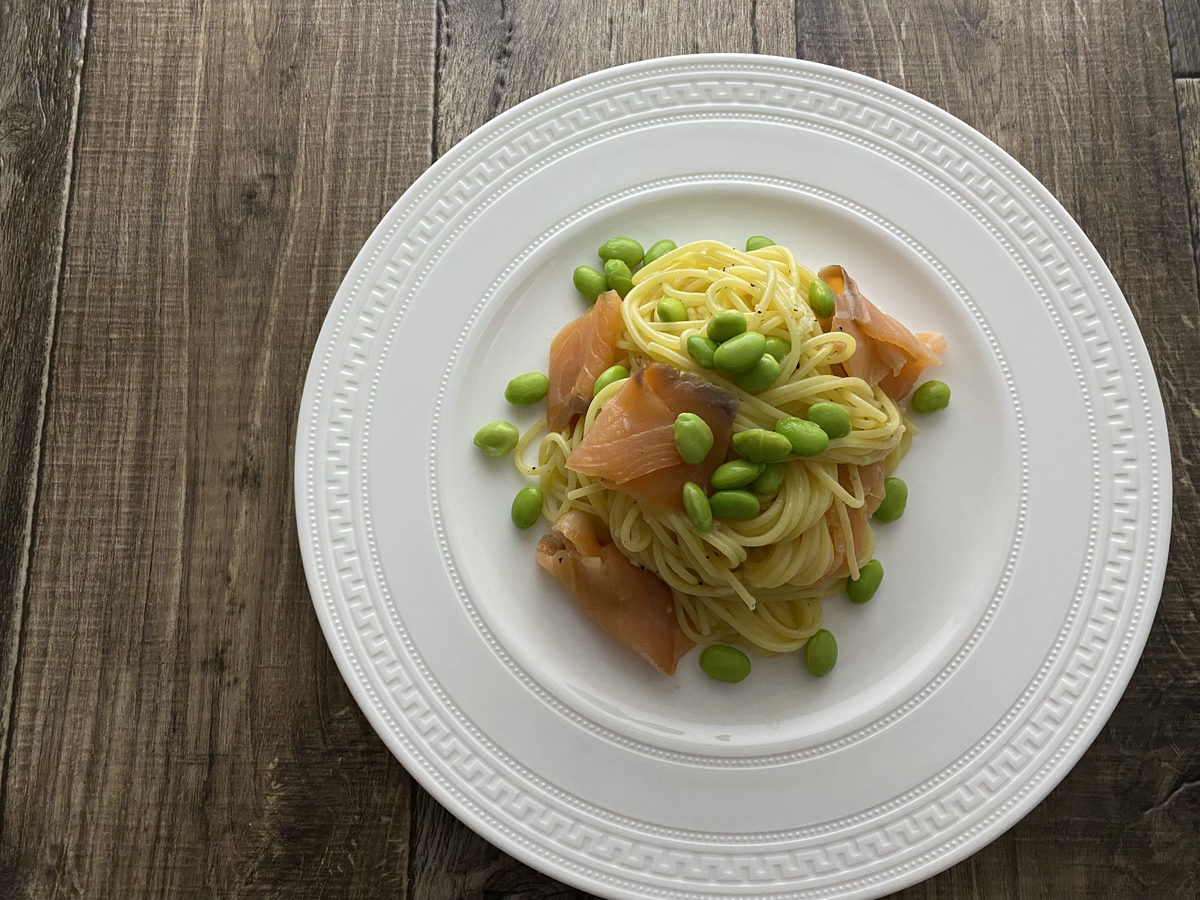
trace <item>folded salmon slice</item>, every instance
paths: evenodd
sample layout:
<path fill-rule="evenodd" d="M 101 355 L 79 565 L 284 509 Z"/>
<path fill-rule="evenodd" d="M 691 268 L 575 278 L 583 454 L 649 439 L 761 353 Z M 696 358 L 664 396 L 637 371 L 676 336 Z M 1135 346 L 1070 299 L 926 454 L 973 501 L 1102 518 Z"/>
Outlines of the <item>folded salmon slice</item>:
<path fill-rule="evenodd" d="M 860 568 L 866 560 L 861 558 L 870 517 L 878 508 L 885 496 L 884 483 L 886 473 L 885 462 L 881 460 L 876 463 L 859 467 L 859 474 L 865 497 L 864 505 L 857 509 L 847 508 L 851 537 Z M 826 521 L 834 546 L 834 557 L 822 580 L 849 574 L 846 559 L 846 537 L 843 532 L 840 518 L 832 505 L 826 514 Z M 838 464 L 838 483 L 849 492 L 854 493 L 849 464 Z"/>
<path fill-rule="evenodd" d="M 878 385 L 892 400 L 900 400 L 908 394 L 922 371 L 928 366 L 940 364 L 939 354 L 946 348 L 945 338 L 940 334 L 929 333 L 915 334 L 892 317 L 884 313 L 860 293 L 855 282 L 839 264 L 821 268 L 817 275 L 832 288 L 835 298 L 835 310 L 831 323 L 831 331 L 842 331 L 855 339 L 856 350 L 843 366 L 848 376 L 861 378 L 871 385 Z"/>
<path fill-rule="evenodd" d="M 682 511 L 682 488 L 690 480 L 707 490 L 712 471 L 724 461 L 738 404 L 737 397 L 702 379 L 662 363 L 649 362 L 637 369 L 597 416 L 583 440 L 565 462 L 568 469 L 602 479 L 610 486 L 659 508 Z M 681 459 L 674 443 L 674 425 L 677 415 L 690 411 L 704 420 L 713 432 L 714 446 L 702 463 L 690 464 Z"/>
<path fill-rule="evenodd" d="M 576 416 L 586 411 L 591 402 L 596 378 L 616 363 L 621 355 L 617 345 L 622 329 L 620 310 L 621 300 L 615 289 L 600 295 L 588 311 L 565 326 L 553 340 L 550 347 L 549 384 L 546 401 L 548 427 L 554 431 L 563 431 Z"/>
<path fill-rule="evenodd" d="M 596 517 L 578 510 L 569 510 L 555 523 L 555 533 L 542 538 L 536 547 L 537 563 L 562 584 L 586 616 L 610 637 L 642 656 L 662 674 L 674 675 L 679 660 L 695 645 L 678 626 L 671 590 L 657 575 L 630 562 L 612 542 L 607 530 Z"/>

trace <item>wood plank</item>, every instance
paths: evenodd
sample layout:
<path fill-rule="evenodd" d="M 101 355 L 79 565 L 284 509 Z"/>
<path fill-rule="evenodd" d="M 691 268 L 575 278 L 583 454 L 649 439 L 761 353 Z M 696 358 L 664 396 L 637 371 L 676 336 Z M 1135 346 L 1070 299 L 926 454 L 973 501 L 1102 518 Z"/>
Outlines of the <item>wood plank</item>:
<path fill-rule="evenodd" d="M 793 8 L 784 0 L 762 0 L 753 4 L 731 4 L 716 0 L 625 0 L 609 4 L 559 3 L 548 0 L 467 0 L 441 4 L 438 39 L 437 152 L 439 156 L 496 114 L 537 93 L 575 77 L 618 64 L 662 56 L 701 52 L 754 52 L 794 56 Z"/>
<path fill-rule="evenodd" d="M 430 3 L 252 0 L 223 2 L 101 0 L 93 4 L 77 159 L 77 176 L 47 411 L 48 423 L 0 839 L 4 896 L 219 897 L 406 896 L 410 779 L 360 716 L 326 649 L 309 601 L 295 536 L 290 459 L 299 400 L 311 346 L 341 277 L 379 217 L 430 161 L 434 6 Z"/>
<path fill-rule="evenodd" d="M 1179 143 L 1161 5 L 1154 1 L 1048 6 L 1035 16 L 1017 0 L 953 7 L 933 0 L 894 2 L 809 0 L 797 6 L 798 55 L 864 72 L 912 91 L 959 116 L 1001 144 L 1050 188 L 1076 218 L 1105 258 L 1135 311 L 1164 390 L 1175 470 L 1175 515 L 1170 562 L 1160 610 L 1142 661 L 1108 726 L 1069 777 L 1026 819 L 981 853 L 903 896 L 939 898 L 990 897 L 1193 896 L 1200 887 L 1200 807 L 1196 785 L 1200 777 L 1200 722 L 1193 699 L 1200 684 L 1200 629 L 1188 602 L 1200 589 L 1195 455 L 1200 397 L 1193 374 L 1200 365 L 1200 327 L 1195 271 L 1190 258 Z"/>
<path fill-rule="evenodd" d="M 1200 4 L 1193 0 L 1163 0 L 1173 72 L 1178 77 L 1191 77 L 1200 76 Z"/>
<path fill-rule="evenodd" d="M 44 400 L 53 333 L 83 50 L 86 0 L 14 0 L 0 17 L 0 94 L 0 780 L 2 784 L 19 640 L 44 414 Z"/>
<path fill-rule="evenodd" d="M 794 9 L 785 0 L 761 0 L 754 4 L 731 4 L 717 0 L 637 2 L 630 0 L 609 4 L 559 3 L 548 0 L 471 0 L 439 4 L 438 77 L 435 143 L 438 156 L 501 111 L 563 81 L 610 66 L 653 57 L 700 52 L 755 52 L 794 56 Z M 422 850 L 412 858 L 411 888 L 413 897 L 450 899 L 468 896 L 548 898 L 587 897 L 516 862 L 477 836 L 418 788 L 414 804 L 414 845 Z"/>
<path fill-rule="evenodd" d="M 1186 182 L 1186 192 L 1191 230 L 1193 255 L 1196 271 L 1200 273 L 1200 78 L 1184 78 L 1175 80 L 1180 136 Z"/>

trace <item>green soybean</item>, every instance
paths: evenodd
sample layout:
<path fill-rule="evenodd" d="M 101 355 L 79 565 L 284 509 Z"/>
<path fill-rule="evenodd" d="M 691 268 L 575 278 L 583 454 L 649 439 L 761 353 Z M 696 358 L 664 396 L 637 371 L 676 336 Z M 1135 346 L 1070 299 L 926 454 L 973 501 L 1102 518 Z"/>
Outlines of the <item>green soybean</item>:
<path fill-rule="evenodd" d="M 746 331 L 730 338 L 721 343 L 714 352 L 714 365 L 718 370 L 731 374 L 735 374 L 747 371 L 753 368 L 765 353 L 766 339 L 758 332 Z"/>
<path fill-rule="evenodd" d="M 737 520 L 745 520 L 753 518 L 759 514 L 759 500 L 752 494 L 743 490 L 721 490 L 716 492 L 708 499 L 714 517 Z"/>
<path fill-rule="evenodd" d="M 676 298 L 668 297 L 659 301 L 656 308 L 657 317 L 660 322 L 668 323 L 681 322 L 688 320 L 688 314 L 683 302 Z"/>
<path fill-rule="evenodd" d="M 714 361 L 715 351 L 718 346 L 715 341 L 702 335 L 691 335 L 686 342 L 687 351 L 702 367 L 710 369 L 714 368 Z"/>
<path fill-rule="evenodd" d="M 771 239 L 761 235 L 756 235 L 748 238 L 745 245 L 746 252 L 750 252 L 764 248 L 776 244 Z"/>
<path fill-rule="evenodd" d="M 838 656 L 838 650 L 837 643 L 833 635 L 828 630 L 822 629 L 811 636 L 805 646 L 805 663 L 810 673 L 818 677 L 822 677 L 826 675 L 835 667 Z"/>
<path fill-rule="evenodd" d="M 877 560 L 872 560 L 860 567 L 858 579 L 848 579 L 846 590 L 848 598 L 852 603 L 863 604 L 871 600 L 879 587 L 884 575 L 884 570 L 881 563 Z"/>
<path fill-rule="evenodd" d="M 672 240 L 668 239 L 664 239 L 652 244 L 646 251 L 643 257 L 642 262 L 643 266 L 647 266 L 665 254 L 677 249 L 676 243 Z"/>
<path fill-rule="evenodd" d="M 783 480 L 783 467 L 781 463 L 765 463 L 762 473 L 747 487 L 751 492 L 757 495 L 771 495 L 777 491 Z"/>
<path fill-rule="evenodd" d="M 605 262 L 604 270 L 608 287 L 617 291 L 620 297 L 624 298 L 632 287 L 632 275 L 630 267 L 622 260 L 614 258 Z"/>
<path fill-rule="evenodd" d="M 706 328 L 706 332 L 709 338 L 719 344 L 747 331 L 747 322 L 744 314 L 737 310 L 721 310 L 709 319 Z"/>
<path fill-rule="evenodd" d="M 926 414 L 946 408 L 950 400 L 951 391 L 947 384 L 939 380 L 929 380 L 916 389 L 912 395 L 910 403 L 912 409 L 915 413 Z"/>
<path fill-rule="evenodd" d="M 514 524 L 521 529 L 528 529 L 537 521 L 541 513 L 543 498 L 542 491 L 536 487 L 526 487 L 518 492 L 514 498 L 511 508 L 511 517 Z"/>
<path fill-rule="evenodd" d="M 733 435 L 732 442 L 739 455 L 752 462 L 765 463 L 782 461 L 792 450 L 791 444 L 786 436 L 763 429 L 749 429 Z"/>
<path fill-rule="evenodd" d="M 597 251 L 599 258 L 605 261 L 616 259 L 622 261 L 630 270 L 643 261 L 644 253 L 642 245 L 634 239 L 626 237 L 617 237 L 607 240 Z"/>
<path fill-rule="evenodd" d="M 884 480 L 885 497 L 874 514 L 874 519 L 885 523 L 894 521 L 902 516 L 905 510 L 908 497 L 908 489 L 906 483 L 899 478 L 889 477 Z"/>
<path fill-rule="evenodd" d="M 829 402 L 819 402 L 809 408 L 807 415 L 808 420 L 818 425 L 830 439 L 836 439 L 844 437 L 850 433 L 851 427 L 849 412 L 840 404 Z"/>
<path fill-rule="evenodd" d="M 507 401 L 517 405 L 530 405 L 543 399 L 547 395 L 549 380 L 547 376 L 539 372 L 531 372 L 514 377 L 506 387 L 504 394 Z"/>
<path fill-rule="evenodd" d="M 711 428 L 701 417 L 693 413 L 684 412 L 676 417 L 674 425 L 674 443 L 682 459 L 690 464 L 698 464 L 706 458 L 713 447 L 714 437 Z"/>
<path fill-rule="evenodd" d="M 820 318 L 826 318 L 833 315 L 835 308 L 835 302 L 832 290 L 827 283 L 818 278 L 814 278 L 808 288 L 808 301 L 815 314 Z"/>
<path fill-rule="evenodd" d="M 703 489 L 697 484 L 693 482 L 686 482 L 683 488 L 683 502 L 685 510 L 693 526 L 697 531 L 704 532 L 711 531 L 713 515 L 709 501 Z"/>
<path fill-rule="evenodd" d="M 608 290 L 608 283 L 605 274 L 590 266 L 584 265 L 576 268 L 573 274 L 573 283 L 577 290 L 590 301 L 594 301 L 600 294 Z"/>
<path fill-rule="evenodd" d="M 624 379 L 629 377 L 629 372 L 624 366 L 618 365 L 614 365 L 601 373 L 597 378 L 594 384 L 593 393 L 593 398 L 597 395 L 607 386 L 618 380 Z"/>
<path fill-rule="evenodd" d="M 815 456 L 827 448 L 829 441 L 829 436 L 816 423 L 795 417 L 789 417 L 778 420 L 774 430 L 789 442 L 790 450 L 798 456 L 805 457 Z"/>
<path fill-rule="evenodd" d="M 501 457 L 514 450 L 519 438 L 519 432 L 515 425 L 502 420 L 498 420 L 484 426 L 477 431 L 474 437 L 474 444 L 486 454 L 493 457 Z"/>
<path fill-rule="evenodd" d="M 719 490 L 725 490 L 743 487 L 756 480 L 764 472 L 765 464 L 752 462 L 742 459 L 725 462 L 711 474 L 710 483 L 713 488 Z"/>
<path fill-rule="evenodd" d="M 775 358 L 778 362 L 782 362 L 787 356 L 791 352 L 792 346 L 789 341 L 776 337 L 769 337 L 766 341 L 766 352 Z"/>
<path fill-rule="evenodd" d="M 739 683 L 747 677 L 751 668 L 750 658 L 741 650 L 730 646 L 715 644 L 707 647 L 700 655 L 699 664 L 702 671 L 712 679 L 727 683 Z"/>
<path fill-rule="evenodd" d="M 762 391 L 772 386 L 779 377 L 781 369 L 780 364 L 770 353 L 764 353 L 752 368 L 734 376 L 734 383 L 743 390 L 749 392 Z"/>

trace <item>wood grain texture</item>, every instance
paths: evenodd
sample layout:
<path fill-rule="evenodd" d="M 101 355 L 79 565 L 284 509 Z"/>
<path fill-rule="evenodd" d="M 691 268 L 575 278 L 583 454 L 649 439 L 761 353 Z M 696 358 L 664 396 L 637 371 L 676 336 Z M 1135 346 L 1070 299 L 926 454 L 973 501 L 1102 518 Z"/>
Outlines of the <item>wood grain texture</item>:
<path fill-rule="evenodd" d="M 1190 77 L 1200 76 L 1200 4 L 1193 0 L 1162 0 L 1166 19 L 1173 70 L 1175 75 Z"/>
<path fill-rule="evenodd" d="M 0 16 L 0 175 L 0 779 L 2 783 L 19 638 L 43 424 L 44 400 L 54 324 L 83 48 L 86 0 L 18 0 L 5 5 Z"/>
<path fill-rule="evenodd" d="M 1200 500 L 1196 493 L 1200 405 L 1200 301 L 1188 232 L 1183 167 L 1190 166 L 1193 231 L 1200 236 L 1200 81 L 1171 82 L 1166 23 L 1179 73 L 1184 1 L 1148 0 L 1033 5 L 1015 0 L 766 0 L 736 5 L 712 0 L 418 0 L 319 0 L 311 5 L 272 0 L 98 0 L 92 4 L 62 279 L 56 275 L 73 82 L 86 0 L 0 0 L 0 463 L 0 673 L 17 636 L 10 591 L 26 553 L 8 541 L 31 533 L 24 625 L 0 796 L 0 898 L 69 897 L 586 898 L 518 863 L 469 831 L 412 782 L 365 723 L 329 656 L 312 612 L 295 540 L 290 461 L 301 386 L 317 331 L 340 278 L 379 217 L 432 158 L 511 105 L 571 77 L 637 58 L 709 50 L 797 54 L 877 76 L 949 109 L 1006 147 L 1059 197 L 1100 249 L 1134 307 L 1165 391 L 1175 470 L 1175 526 L 1163 602 L 1142 663 L 1108 727 L 1060 787 L 1025 820 L 980 853 L 902 896 L 936 898 L 1195 897 L 1200 888 L 1200 623 Z M 39 403 L 50 359 L 43 446 Z"/>
<path fill-rule="evenodd" d="M 5 898 L 406 896 L 410 780 L 357 710 L 323 643 L 308 595 L 295 538 L 291 456 L 301 387 L 316 334 L 341 277 L 379 217 L 430 160 L 434 6 L 390 2 L 104 2 L 93 4 L 79 131 L 76 183 L 47 410 L 48 419 L 0 837 L 0 892 Z"/>
<path fill-rule="evenodd" d="M 806 2 L 797 5 L 798 50 L 805 57 L 854 69 L 906 88 L 959 116 L 1007 149 L 1057 196 L 1100 250 L 1134 309 L 1164 391 L 1175 471 L 1172 551 L 1160 609 L 1142 661 L 1108 726 L 1060 787 L 1009 833 L 959 866 L 903 894 L 907 897 L 1192 897 L 1200 890 L 1200 714 L 1200 636 L 1194 606 L 1200 586 L 1197 547 L 1196 453 L 1200 397 L 1193 374 L 1200 365 L 1200 309 L 1188 235 L 1172 82 L 1159 3 L 1045 4 L 1034 12 L 1018 2 Z"/>
<path fill-rule="evenodd" d="M 615 3 L 580 0 L 562 4 L 551 0 L 442 0 L 439 4 L 437 122 L 437 152 L 439 156 L 496 114 L 537 93 L 568 80 L 613 65 L 662 56 L 700 52 L 755 52 L 794 56 L 793 7 L 782 0 L 762 0 L 756 3 L 729 3 L 718 0 L 627 0 Z"/>
<path fill-rule="evenodd" d="M 1175 81 L 1176 98 L 1179 117 L 1180 139 L 1183 159 L 1195 268 L 1200 274 L 1200 79 L 1182 78 Z M 1197 546 L 1192 550 L 1200 550 Z"/>

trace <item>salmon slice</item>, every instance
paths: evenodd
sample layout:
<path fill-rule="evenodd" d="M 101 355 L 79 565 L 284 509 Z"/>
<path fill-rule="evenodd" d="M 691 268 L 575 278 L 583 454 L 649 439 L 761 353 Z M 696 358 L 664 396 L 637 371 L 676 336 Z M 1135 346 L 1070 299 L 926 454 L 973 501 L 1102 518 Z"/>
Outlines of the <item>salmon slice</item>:
<path fill-rule="evenodd" d="M 856 351 L 844 365 L 847 375 L 861 378 L 871 385 L 878 385 L 892 400 L 900 400 L 908 394 L 922 371 L 930 365 L 940 365 L 939 355 L 946 347 L 942 334 L 925 333 L 916 335 L 895 319 L 881 311 L 858 291 L 857 285 L 840 264 L 821 268 L 818 276 L 832 288 L 835 296 L 835 310 L 831 323 L 831 331 L 842 331 L 855 339 Z"/>
<path fill-rule="evenodd" d="M 855 553 L 860 565 L 866 561 L 862 559 L 862 552 L 870 516 L 877 510 L 885 496 L 884 481 L 886 474 L 885 462 L 882 460 L 874 464 L 858 467 L 865 498 L 864 505 L 858 509 L 846 508 Z M 849 574 L 846 559 L 846 539 L 836 510 L 832 505 L 826 514 L 826 521 L 834 546 L 834 557 L 822 580 Z M 853 493 L 849 464 L 839 464 L 838 469 L 838 481 L 848 492 Z"/>
<path fill-rule="evenodd" d="M 738 404 L 737 397 L 702 379 L 662 363 L 650 362 L 637 369 L 597 416 L 583 440 L 565 462 L 568 469 L 602 479 L 613 488 L 660 508 L 682 511 L 682 486 L 692 480 L 706 490 L 713 470 L 724 461 Z M 713 448 L 700 464 L 690 464 L 682 460 L 674 443 L 674 419 L 682 412 L 693 412 L 707 423 L 714 434 Z"/>
<path fill-rule="evenodd" d="M 679 660 L 695 645 L 681 630 L 677 620 L 671 590 L 657 575 L 630 562 L 612 541 L 598 518 L 578 510 L 568 510 L 555 525 L 555 533 L 541 538 L 536 549 L 537 563 L 562 584 L 585 615 L 607 635 L 642 656 L 662 674 L 674 675 Z"/>
<path fill-rule="evenodd" d="M 588 311 L 565 326 L 553 340 L 550 347 L 549 384 L 546 401 L 548 427 L 555 432 L 565 430 L 576 416 L 586 411 L 591 402 L 596 378 L 617 362 L 620 352 L 617 345 L 622 329 L 620 310 L 621 299 L 614 289 L 600 295 Z"/>

